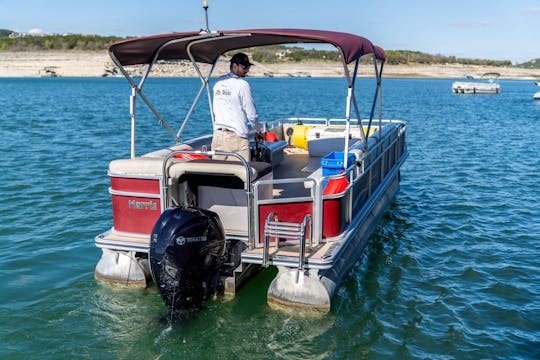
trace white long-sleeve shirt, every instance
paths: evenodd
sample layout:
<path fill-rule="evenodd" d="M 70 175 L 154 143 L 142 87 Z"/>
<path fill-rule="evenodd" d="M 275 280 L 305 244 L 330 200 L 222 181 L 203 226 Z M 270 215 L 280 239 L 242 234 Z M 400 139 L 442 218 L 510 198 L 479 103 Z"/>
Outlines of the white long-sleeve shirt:
<path fill-rule="evenodd" d="M 220 129 L 228 129 L 233 131 L 241 137 L 247 138 L 250 128 L 259 131 L 259 123 L 255 105 L 252 97 L 249 83 L 242 78 L 230 73 L 219 78 L 213 88 L 213 108 L 215 119 L 214 130 Z"/>

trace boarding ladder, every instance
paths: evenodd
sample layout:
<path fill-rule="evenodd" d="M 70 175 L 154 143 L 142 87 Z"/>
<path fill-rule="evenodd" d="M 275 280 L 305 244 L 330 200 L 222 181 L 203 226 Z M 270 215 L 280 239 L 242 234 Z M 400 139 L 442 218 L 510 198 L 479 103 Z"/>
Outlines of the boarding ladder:
<path fill-rule="evenodd" d="M 305 250 L 307 234 L 306 230 L 309 230 L 309 244 L 312 245 L 312 220 L 310 214 L 306 214 L 302 222 L 301 223 L 279 222 L 273 211 L 268 216 L 265 222 L 264 235 L 263 254 L 262 267 L 269 267 L 269 258 L 270 238 L 274 238 L 276 250 L 279 246 L 280 239 L 286 239 L 288 244 L 299 244 L 299 254 L 298 271 L 304 271 L 305 255 Z"/>

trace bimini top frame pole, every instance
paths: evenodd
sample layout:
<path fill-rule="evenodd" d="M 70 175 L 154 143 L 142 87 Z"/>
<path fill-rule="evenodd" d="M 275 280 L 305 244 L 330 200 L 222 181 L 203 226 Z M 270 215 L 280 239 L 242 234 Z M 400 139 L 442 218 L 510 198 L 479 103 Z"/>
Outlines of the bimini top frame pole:
<path fill-rule="evenodd" d="M 160 124 L 168 130 L 177 142 L 181 142 L 181 136 L 185 126 L 206 87 L 212 117 L 211 95 L 208 81 L 220 56 L 229 51 L 246 48 L 260 46 L 299 43 L 327 43 L 335 46 L 340 52 L 348 83 L 346 114 L 350 126 L 350 110 L 351 102 L 359 119 L 359 112 L 354 91 L 354 86 L 360 57 L 367 54 L 372 54 L 377 60 L 384 60 L 386 56 L 384 50 L 372 44 L 369 40 L 356 35 L 330 31 L 299 29 L 250 29 L 246 30 L 232 30 L 172 33 L 125 40 L 113 44 L 109 49 L 111 58 L 132 86 L 130 109 L 133 133 L 136 118 L 135 99 L 138 95 L 158 119 Z M 198 73 L 202 83 L 199 91 L 178 132 L 174 132 L 163 118 L 151 104 L 142 91 L 142 87 L 154 64 L 159 60 L 190 60 Z M 149 65 L 138 86 L 132 78 L 123 67 L 136 64 L 143 65 Z M 197 63 L 211 63 L 212 67 L 207 75 L 203 75 Z M 352 77 L 349 73 L 347 65 L 355 61 L 355 69 Z M 132 133 L 132 156 L 135 157 L 135 134 Z M 377 71 L 378 85 L 380 87 L 380 73 Z M 364 135 L 363 142 L 368 145 Z"/>
<path fill-rule="evenodd" d="M 378 59 L 374 56 L 373 60 L 376 80 L 377 83 L 370 115 L 366 136 L 364 133 L 358 105 L 355 94 L 355 86 L 360 58 L 356 59 L 352 77 L 349 71 L 348 65 L 346 61 L 342 61 L 344 72 L 348 85 L 346 105 L 346 112 L 345 116 L 346 120 L 346 134 L 344 148 L 344 168 L 348 168 L 348 153 L 350 129 L 350 120 L 351 116 L 350 112 L 351 104 L 353 105 L 358 121 L 358 125 L 360 128 L 360 132 L 361 140 L 364 145 L 364 149 L 367 150 L 368 148 L 367 136 L 369 135 L 371 125 L 374 115 L 376 101 L 379 99 L 379 120 L 382 121 L 382 72 L 385 59 L 381 60 L 381 65 L 378 69 L 377 63 Z M 383 126 L 380 122 L 379 127 Z M 375 53 L 375 47 L 372 52 Z M 342 59 L 344 58 L 342 53 Z"/>
<path fill-rule="evenodd" d="M 345 112 L 346 126 L 346 132 L 344 146 L 344 168 L 347 169 L 349 164 L 348 163 L 348 150 L 349 146 L 350 124 L 351 113 L 350 109 L 352 104 L 354 107 L 357 118 L 359 122 L 361 139 L 366 147 L 367 145 L 366 137 L 363 132 L 361 123 L 360 119 L 361 119 L 359 110 L 355 95 L 355 84 L 357 76 L 358 67 L 360 58 L 356 58 L 354 69 L 352 76 L 349 71 L 348 65 L 344 59 L 344 54 L 341 52 L 342 63 L 344 68 L 344 72 L 347 82 L 347 87 L 346 108 Z"/>
<path fill-rule="evenodd" d="M 202 72 L 192 52 L 192 47 L 204 43 L 222 39 L 217 33 L 212 36 L 193 41 L 188 45 L 186 50 L 190 60 L 200 79 L 202 84 L 193 102 L 191 107 L 186 116 L 177 134 L 178 139 L 180 139 L 184 129 L 194 110 L 205 88 L 206 88 L 212 123 L 212 126 L 215 122 L 214 117 L 211 93 L 210 91 L 209 80 L 219 59 L 219 57 L 214 61 L 206 77 Z M 242 33 L 244 34 L 239 34 L 225 35 L 230 38 L 250 36 L 250 34 Z"/>
<path fill-rule="evenodd" d="M 370 131 L 372 122 L 374 117 L 375 108 L 378 100 L 379 100 L 379 130 L 382 126 L 382 73 L 384 64 L 384 60 L 381 60 L 380 68 L 377 65 L 377 60 L 375 57 L 373 61 L 374 66 L 375 76 L 376 76 L 377 86 L 372 105 L 370 113 L 370 116 L 367 131 L 368 137 Z M 380 132 L 380 136 L 382 136 L 382 132 Z"/>
<path fill-rule="evenodd" d="M 112 52 L 110 55 L 113 61 L 118 67 L 124 76 L 129 82 L 131 86 L 132 90 L 130 98 L 130 104 L 131 128 L 131 158 L 135 157 L 136 150 L 135 141 L 136 137 L 135 135 L 136 113 L 136 95 L 139 95 L 144 102 L 158 120 L 159 124 L 164 126 L 171 134 L 177 140 L 176 134 L 142 92 L 142 87 L 137 85 L 133 79 L 120 63 L 118 61 Z"/>
<path fill-rule="evenodd" d="M 185 38 L 180 40 L 173 40 L 166 43 L 157 49 L 152 61 L 148 65 L 146 70 L 138 85 L 136 83 L 132 76 L 131 77 L 122 64 L 111 50 L 109 53 L 113 61 L 130 84 L 132 89 L 130 100 L 131 133 L 131 158 L 136 157 L 136 97 L 138 94 L 147 106 L 156 117 L 160 125 L 164 126 L 173 137 L 177 143 L 180 143 L 180 138 L 168 124 L 159 113 L 143 93 L 142 88 L 153 66 L 157 60 L 161 51 L 169 45 L 176 42 L 190 40 Z M 198 38 L 201 36 L 196 36 L 194 38 Z"/>

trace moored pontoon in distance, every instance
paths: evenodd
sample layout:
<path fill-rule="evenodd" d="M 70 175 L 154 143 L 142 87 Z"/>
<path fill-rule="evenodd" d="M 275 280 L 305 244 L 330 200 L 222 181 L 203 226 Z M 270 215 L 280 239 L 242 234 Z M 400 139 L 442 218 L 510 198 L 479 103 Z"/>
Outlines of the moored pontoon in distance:
<path fill-rule="evenodd" d="M 501 74 L 494 72 L 489 72 L 482 75 L 481 79 L 485 79 L 482 81 L 457 81 L 452 84 L 452 90 L 454 94 L 500 94 L 500 85 L 497 81 Z"/>

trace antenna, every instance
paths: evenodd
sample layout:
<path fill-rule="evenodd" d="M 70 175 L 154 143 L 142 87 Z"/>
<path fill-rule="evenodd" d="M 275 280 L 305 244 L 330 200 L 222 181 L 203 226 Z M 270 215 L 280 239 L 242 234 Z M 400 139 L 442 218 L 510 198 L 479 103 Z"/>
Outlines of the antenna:
<path fill-rule="evenodd" d="M 206 23 L 206 27 L 205 31 L 208 33 L 210 33 L 210 31 L 208 21 L 208 1 L 206 0 L 203 1 L 203 6 L 205 13 Z"/>

